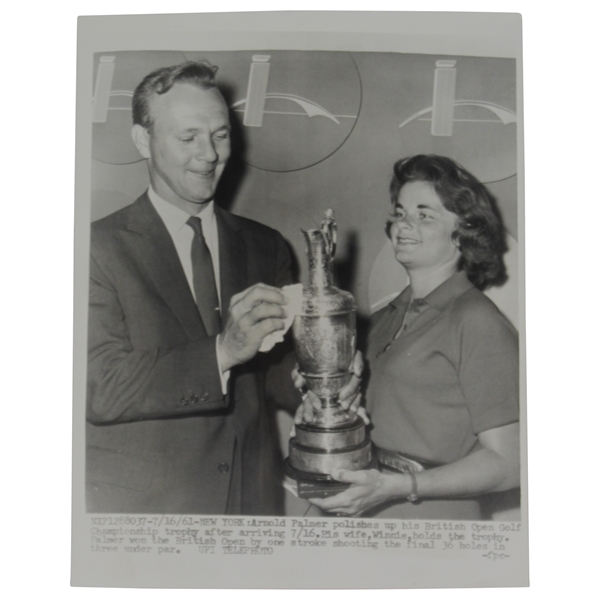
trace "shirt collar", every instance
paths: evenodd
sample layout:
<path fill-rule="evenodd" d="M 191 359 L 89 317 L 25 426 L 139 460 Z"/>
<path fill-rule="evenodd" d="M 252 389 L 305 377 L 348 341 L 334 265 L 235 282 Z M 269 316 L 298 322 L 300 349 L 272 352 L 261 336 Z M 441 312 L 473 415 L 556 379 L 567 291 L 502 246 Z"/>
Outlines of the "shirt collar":
<path fill-rule="evenodd" d="M 160 216 L 171 235 L 180 231 L 186 224 L 190 215 L 160 197 L 150 185 L 148 192 L 148 196 L 153 205 Z M 213 226 L 215 217 L 214 206 L 214 202 L 210 201 L 209 203 L 205 204 L 203 210 L 196 215 L 201 219 L 205 229 Z"/>
<path fill-rule="evenodd" d="M 465 271 L 459 271 L 436 288 L 423 299 L 425 303 L 439 311 L 442 311 L 455 299 L 474 286 L 469 280 Z M 405 307 L 410 303 L 412 295 L 411 287 L 409 286 L 401 292 L 399 296 L 389 304 L 398 309 Z"/>
<path fill-rule="evenodd" d="M 397 309 L 405 309 L 409 305 L 411 298 L 411 287 L 407 286 L 396 298 L 389 303 L 389 305 Z"/>

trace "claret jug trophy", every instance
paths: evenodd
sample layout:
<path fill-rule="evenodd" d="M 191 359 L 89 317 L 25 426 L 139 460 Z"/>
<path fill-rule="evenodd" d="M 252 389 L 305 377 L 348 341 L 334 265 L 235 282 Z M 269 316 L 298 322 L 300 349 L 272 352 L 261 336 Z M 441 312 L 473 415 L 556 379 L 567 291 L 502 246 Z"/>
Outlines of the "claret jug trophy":
<path fill-rule="evenodd" d="M 309 284 L 304 286 L 301 310 L 293 322 L 294 345 L 300 373 L 306 381 L 306 385 L 320 400 L 321 408 L 316 410 L 313 422 L 295 425 L 295 436 L 289 440 L 289 456 L 286 462 L 286 473 L 298 482 L 299 497 L 326 496 L 340 491 L 349 485 L 335 482 L 329 474 L 333 468 L 359 470 L 368 467 L 371 462 L 371 445 L 363 420 L 356 414 L 343 408 L 339 401 L 339 391 L 352 380 L 351 368 L 356 346 L 356 306 L 353 295 L 334 286 L 332 264 L 336 246 L 336 225 L 333 210 L 327 209 L 320 229 L 302 230 L 306 241 L 309 272 Z"/>

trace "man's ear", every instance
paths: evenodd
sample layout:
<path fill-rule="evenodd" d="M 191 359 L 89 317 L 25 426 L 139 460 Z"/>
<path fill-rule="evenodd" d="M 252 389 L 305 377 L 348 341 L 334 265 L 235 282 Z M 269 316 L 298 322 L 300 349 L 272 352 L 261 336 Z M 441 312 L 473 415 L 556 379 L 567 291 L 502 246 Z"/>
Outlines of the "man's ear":
<path fill-rule="evenodd" d="M 148 130 L 139 124 L 135 124 L 132 129 L 131 133 L 133 142 L 143 158 L 148 159 L 150 158 L 150 136 Z"/>

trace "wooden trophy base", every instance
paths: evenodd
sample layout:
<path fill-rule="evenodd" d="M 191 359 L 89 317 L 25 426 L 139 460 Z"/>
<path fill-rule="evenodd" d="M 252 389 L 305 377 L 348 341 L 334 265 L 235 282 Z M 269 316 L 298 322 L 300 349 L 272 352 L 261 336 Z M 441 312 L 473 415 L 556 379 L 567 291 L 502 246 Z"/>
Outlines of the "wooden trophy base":
<path fill-rule="evenodd" d="M 289 463 L 289 459 L 284 460 L 284 471 L 286 475 L 296 481 L 297 485 L 298 496 L 303 499 L 318 498 L 323 498 L 335 495 L 350 487 L 350 483 L 345 483 L 333 480 L 330 475 L 324 474 L 303 472 L 296 469 Z"/>

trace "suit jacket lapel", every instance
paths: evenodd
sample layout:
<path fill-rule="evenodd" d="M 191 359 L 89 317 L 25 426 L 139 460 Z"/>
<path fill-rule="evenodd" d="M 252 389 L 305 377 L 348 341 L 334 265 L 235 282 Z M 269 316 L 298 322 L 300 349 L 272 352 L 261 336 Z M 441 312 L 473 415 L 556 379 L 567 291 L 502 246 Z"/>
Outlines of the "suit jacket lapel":
<path fill-rule="evenodd" d="M 158 291 L 175 315 L 192 341 L 207 335 L 171 237 L 162 220 L 151 203 L 146 193 L 137 200 L 131 207 L 129 220 L 126 227 L 131 234 L 130 242 L 133 249 L 137 254 L 138 263 L 142 265 Z"/>
<path fill-rule="evenodd" d="M 215 204 L 215 213 L 217 220 L 219 243 L 219 258 L 221 299 L 223 310 L 223 323 L 228 313 L 231 297 L 247 288 L 248 281 L 247 262 L 247 250 L 246 243 L 241 234 L 241 228 L 232 216 Z"/>

